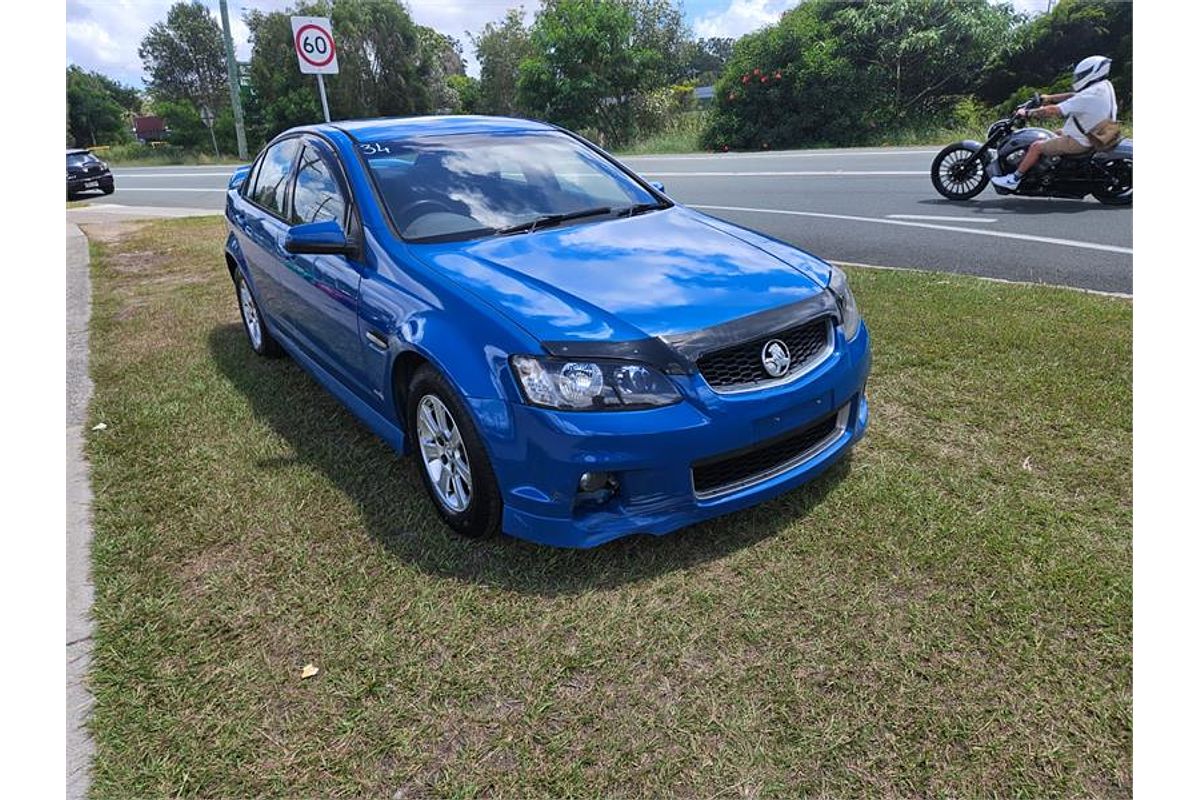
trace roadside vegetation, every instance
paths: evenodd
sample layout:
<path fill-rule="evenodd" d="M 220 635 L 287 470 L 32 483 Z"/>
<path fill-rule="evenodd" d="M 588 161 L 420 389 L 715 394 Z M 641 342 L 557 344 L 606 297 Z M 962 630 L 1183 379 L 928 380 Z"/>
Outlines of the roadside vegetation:
<path fill-rule="evenodd" d="M 871 429 L 851 457 L 815 483 L 760 507 L 660 538 L 634 538 L 591 551 L 559 551 L 503 538 L 479 544 L 447 535 L 421 489 L 415 464 L 392 453 L 289 360 L 258 360 L 245 343 L 221 252 L 219 218 L 87 228 L 93 244 L 92 401 L 87 448 L 95 494 L 94 779 L 95 797 L 874 796 L 1122 797 L 1131 795 L 1131 306 L 1126 300 L 938 274 L 851 270 L 874 342 Z"/>
<path fill-rule="evenodd" d="M 1132 112 L 1132 4 L 1089 0 L 1060 0 L 1049 13 L 1030 18 L 989 0 L 912 0 L 908 2 L 808 0 L 785 12 L 779 22 L 740 38 L 694 38 L 678 0 L 541 0 L 530 25 L 516 8 L 468 36 L 468 43 L 414 22 L 405 6 L 394 0 L 316 0 L 268 12 L 250 8 L 242 15 L 253 45 L 251 59 L 242 72 L 241 98 L 251 152 L 282 130 L 322 118 L 313 79 L 297 69 L 288 17 L 293 14 L 330 15 L 337 38 L 340 74 L 326 78 L 334 118 L 471 113 L 511 115 L 547 120 L 578 131 L 607 148 L 632 153 L 777 149 L 803 147 L 938 143 L 980 133 L 976 120 L 991 121 L 1037 91 L 1064 91 L 1075 62 L 1098 52 L 1113 57 L 1113 79 L 1123 111 Z M 228 155 L 237 149 L 220 28 L 203 3 L 178 2 L 148 32 L 138 49 L 149 81 L 144 93 L 73 66 L 67 68 L 68 145 L 128 145 L 130 114 L 155 114 L 170 127 L 170 152 L 133 147 L 121 151 L 117 163 L 205 163 L 213 155 L 210 132 L 201 120 L 201 108 L 212 109 L 218 149 Z M 695 88 L 713 86 L 716 95 L 702 104 L 694 95 Z M 479 65 L 479 78 L 466 74 L 469 57 Z"/>

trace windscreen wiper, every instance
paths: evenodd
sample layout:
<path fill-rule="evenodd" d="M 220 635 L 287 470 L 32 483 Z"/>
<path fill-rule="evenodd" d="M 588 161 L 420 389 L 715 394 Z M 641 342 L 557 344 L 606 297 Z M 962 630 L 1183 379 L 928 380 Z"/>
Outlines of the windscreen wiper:
<path fill-rule="evenodd" d="M 572 212 L 543 215 L 527 221 L 495 230 L 496 235 L 504 235 L 525 232 L 530 232 L 543 227 L 586 217 L 612 213 L 614 209 L 609 206 L 599 206 Z"/>
<path fill-rule="evenodd" d="M 659 202 L 643 202 L 613 210 L 616 216 L 625 216 L 630 217 L 650 211 L 667 207 Z"/>

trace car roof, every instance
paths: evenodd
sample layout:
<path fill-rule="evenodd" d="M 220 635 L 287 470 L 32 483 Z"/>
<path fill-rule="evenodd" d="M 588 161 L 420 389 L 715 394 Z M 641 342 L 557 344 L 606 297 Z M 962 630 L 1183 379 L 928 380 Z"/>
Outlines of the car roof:
<path fill-rule="evenodd" d="M 318 131 L 339 130 L 354 140 L 362 143 L 401 140 L 424 136 L 446 134 L 514 132 L 531 131 L 552 131 L 557 129 L 545 123 L 517 118 L 467 115 L 451 115 L 395 118 L 383 118 L 341 121 L 313 126 L 308 129 Z"/>

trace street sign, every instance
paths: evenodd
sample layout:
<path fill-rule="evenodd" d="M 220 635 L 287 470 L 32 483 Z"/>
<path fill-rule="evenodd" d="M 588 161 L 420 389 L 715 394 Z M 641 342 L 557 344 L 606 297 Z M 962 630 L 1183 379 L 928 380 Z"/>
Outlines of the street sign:
<path fill-rule="evenodd" d="M 321 17 L 291 16 L 291 22 L 294 45 L 302 74 L 317 74 L 319 94 L 326 123 L 330 121 L 328 102 L 324 84 L 324 74 L 338 74 L 338 64 L 330 19 Z"/>
<path fill-rule="evenodd" d="M 294 44 L 301 72 L 305 74 L 337 74 L 339 70 L 331 23 L 328 18 L 299 16 L 292 16 L 291 22 Z"/>

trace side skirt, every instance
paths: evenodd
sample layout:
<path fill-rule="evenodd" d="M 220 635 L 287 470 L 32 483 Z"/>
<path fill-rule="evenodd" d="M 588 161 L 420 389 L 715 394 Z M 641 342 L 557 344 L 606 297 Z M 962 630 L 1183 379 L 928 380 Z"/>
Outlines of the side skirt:
<path fill-rule="evenodd" d="M 286 335 L 281 336 L 276 332 L 279 326 L 273 326 L 275 338 L 294 360 L 300 364 L 317 382 L 344 405 L 363 423 L 392 447 L 400 456 L 405 453 L 405 433 L 385 416 L 367 404 L 292 342 Z"/>

